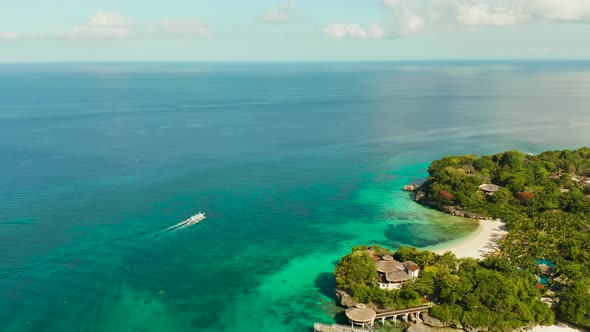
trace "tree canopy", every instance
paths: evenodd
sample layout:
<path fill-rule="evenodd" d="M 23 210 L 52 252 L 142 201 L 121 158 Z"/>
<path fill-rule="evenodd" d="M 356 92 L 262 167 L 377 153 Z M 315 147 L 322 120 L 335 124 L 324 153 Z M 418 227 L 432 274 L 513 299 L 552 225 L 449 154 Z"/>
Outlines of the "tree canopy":
<path fill-rule="evenodd" d="M 347 291 L 357 302 L 370 303 L 380 308 L 400 309 L 419 305 L 425 301 L 431 301 L 437 304 L 431 310 L 432 315 L 450 324 L 454 323 L 474 327 L 487 327 L 494 331 L 506 331 L 531 324 L 552 324 L 554 320 L 553 312 L 543 303 L 538 300 L 540 293 L 531 274 L 514 268 L 504 260 L 499 258 L 489 258 L 483 261 L 471 259 L 458 259 L 450 252 L 440 255 L 410 247 L 401 247 L 392 255 L 399 260 L 411 260 L 421 264 L 422 269 L 417 279 L 404 285 L 401 290 L 384 290 L 377 286 L 377 271 L 367 247 L 355 247 L 356 250 L 342 258 L 335 270 L 339 289 Z M 379 252 L 383 255 L 392 253 L 379 249 L 372 252 Z"/>
<path fill-rule="evenodd" d="M 561 279 L 559 283 L 549 280 L 550 286 L 561 289 L 561 305 L 557 311 L 561 320 L 585 327 L 590 327 L 588 308 L 590 301 L 589 283 L 590 275 L 590 148 L 582 148 L 574 151 L 548 151 L 535 156 L 513 151 L 478 158 L 474 155 L 445 157 L 432 163 L 429 169 L 429 178 L 418 190 L 423 192 L 421 202 L 440 209 L 451 206 L 457 209 L 504 220 L 509 228 L 509 233 L 501 243 L 501 258 L 503 262 L 497 261 L 492 263 L 504 270 L 511 265 L 532 274 L 540 274 L 538 260 L 548 261 L 556 265 L 552 275 Z M 484 184 L 493 184 L 501 187 L 495 192 L 485 192 L 479 188 Z M 452 312 L 457 308 L 445 307 L 441 315 Z"/>

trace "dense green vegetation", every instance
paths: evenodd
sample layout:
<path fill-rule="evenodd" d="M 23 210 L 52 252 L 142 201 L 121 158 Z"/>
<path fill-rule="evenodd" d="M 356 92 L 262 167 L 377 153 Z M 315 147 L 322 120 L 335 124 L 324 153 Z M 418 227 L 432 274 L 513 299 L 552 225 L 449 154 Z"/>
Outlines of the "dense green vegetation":
<path fill-rule="evenodd" d="M 561 320 L 585 327 L 590 327 L 590 149 L 583 148 L 575 151 L 551 151 L 532 156 L 513 151 L 478 158 L 474 156 L 452 156 L 433 162 L 429 169 L 430 178 L 419 188 L 424 197 L 419 201 L 443 210 L 451 206 L 457 209 L 504 220 L 510 232 L 501 244 L 501 257 L 511 265 L 533 274 L 540 274 L 537 263 L 540 258 L 557 264 L 549 281 L 552 287 L 561 289 L 561 303 L 557 311 Z M 486 193 L 478 187 L 483 184 L 494 184 L 502 187 L 492 195 Z M 449 307 L 446 312 L 452 312 L 453 308 Z M 553 281 L 558 277 L 559 282 Z"/>
<path fill-rule="evenodd" d="M 343 257 L 335 270 L 338 288 L 347 291 L 357 302 L 370 303 L 382 308 L 398 309 L 415 306 L 427 301 L 432 301 L 438 304 L 431 309 L 431 315 L 451 324 L 476 327 L 487 326 L 493 331 L 504 331 L 531 324 L 552 324 L 554 319 L 553 312 L 544 304 L 537 300 L 541 293 L 535 287 L 535 280 L 531 274 L 514 268 L 505 260 L 497 258 L 489 258 L 483 261 L 471 259 L 458 259 L 450 252 L 440 255 L 427 251 L 422 251 L 409 247 L 401 247 L 393 255 L 399 261 L 413 260 L 422 267 L 419 278 L 406 284 L 401 290 L 382 290 L 377 285 L 377 269 L 366 247 L 354 247 L 352 253 Z M 377 246 L 371 246 L 377 255 L 390 254 L 384 249 Z"/>
<path fill-rule="evenodd" d="M 429 169 L 430 178 L 419 188 L 427 194 L 425 201 L 438 207 L 449 205 L 459 206 L 470 212 L 487 214 L 493 217 L 504 217 L 508 214 L 524 214 L 532 216 L 542 212 L 556 210 L 574 213 L 590 213 L 590 201 L 586 197 L 590 192 L 590 186 L 584 184 L 584 180 L 590 180 L 590 149 L 583 148 L 575 151 L 557 151 L 545 152 L 537 156 L 526 155 L 516 151 L 512 151 L 479 158 L 471 155 L 463 156 L 450 156 L 433 162 Z M 501 186 L 500 190 L 491 197 L 479 189 L 480 184 L 491 183 Z M 562 193 L 559 189 L 566 189 L 570 191 Z"/>
<path fill-rule="evenodd" d="M 376 266 L 368 252 L 366 246 L 354 247 L 352 253 L 343 257 L 335 270 L 336 280 L 338 289 L 346 291 L 352 295 L 355 301 L 363 303 L 372 303 L 379 307 L 386 308 L 403 308 L 415 306 L 422 303 L 422 296 L 417 292 L 408 288 L 397 291 L 393 291 L 380 289 L 377 285 L 378 277 Z M 373 246 L 382 255 L 391 253 L 387 250 L 377 246 Z"/>

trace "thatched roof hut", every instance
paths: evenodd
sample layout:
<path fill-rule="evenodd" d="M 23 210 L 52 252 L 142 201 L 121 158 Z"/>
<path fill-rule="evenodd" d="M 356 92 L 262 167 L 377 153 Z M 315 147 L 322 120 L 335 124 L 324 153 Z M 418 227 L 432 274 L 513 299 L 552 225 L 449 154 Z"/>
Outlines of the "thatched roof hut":
<path fill-rule="evenodd" d="M 403 264 L 401 262 L 394 260 L 392 256 L 384 256 L 383 255 L 382 260 L 376 262 L 377 271 L 381 273 L 385 273 L 403 270 L 404 268 Z"/>
<path fill-rule="evenodd" d="M 420 266 L 416 263 L 413 261 L 405 261 L 404 263 L 403 261 L 403 266 L 409 271 L 415 271 L 420 269 Z"/>
<path fill-rule="evenodd" d="M 371 324 L 374 320 L 376 316 L 376 311 L 368 307 L 364 304 L 360 303 L 353 307 L 346 309 L 346 315 L 349 320 L 354 323 L 363 324 Z"/>
<path fill-rule="evenodd" d="M 478 187 L 483 191 L 489 193 L 494 193 L 498 191 L 501 187 L 497 185 L 493 184 L 483 184 Z"/>
<path fill-rule="evenodd" d="M 410 279 L 410 277 L 407 272 L 397 270 L 399 271 L 397 271 L 386 273 L 386 280 L 390 282 L 401 282 L 406 281 Z"/>

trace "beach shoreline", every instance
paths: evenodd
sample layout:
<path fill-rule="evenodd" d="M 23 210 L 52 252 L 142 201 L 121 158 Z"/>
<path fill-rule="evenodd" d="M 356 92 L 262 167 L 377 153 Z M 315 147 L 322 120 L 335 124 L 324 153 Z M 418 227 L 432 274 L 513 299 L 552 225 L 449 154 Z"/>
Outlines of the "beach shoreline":
<path fill-rule="evenodd" d="M 448 251 L 450 251 L 455 254 L 458 258 L 464 258 L 469 257 L 479 259 L 483 259 L 499 249 L 498 241 L 504 237 L 508 232 L 504 223 L 500 219 L 494 220 L 483 220 L 479 221 L 478 229 L 472 234 L 456 242 L 449 242 L 426 248 L 438 254 L 442 254 Z"/>

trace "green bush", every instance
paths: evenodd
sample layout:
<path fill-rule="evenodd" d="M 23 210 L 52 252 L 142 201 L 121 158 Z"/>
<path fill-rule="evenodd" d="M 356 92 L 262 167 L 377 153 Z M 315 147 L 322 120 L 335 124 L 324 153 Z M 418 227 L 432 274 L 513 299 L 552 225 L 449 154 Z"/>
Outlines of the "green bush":
<path fill-rule="evenodd" d="M 335 274 L 338 288 L 345 289 L 352 289 L 353 286 L 358 284 L 365 285 L 372 285 L 376 283 L 377 279 L 377 272 L 376 267 L 369 254 L 366 250 L 357 250 L 343 257 L 335 269 Z"/>
<path fill-rule="evenodd" d="M 579 281 L 575 281 L 563 291 L 559 308 L 559 316 L 564 320 L 583 327 L 590 328 L 590 280 L 581 280 Z"/>

